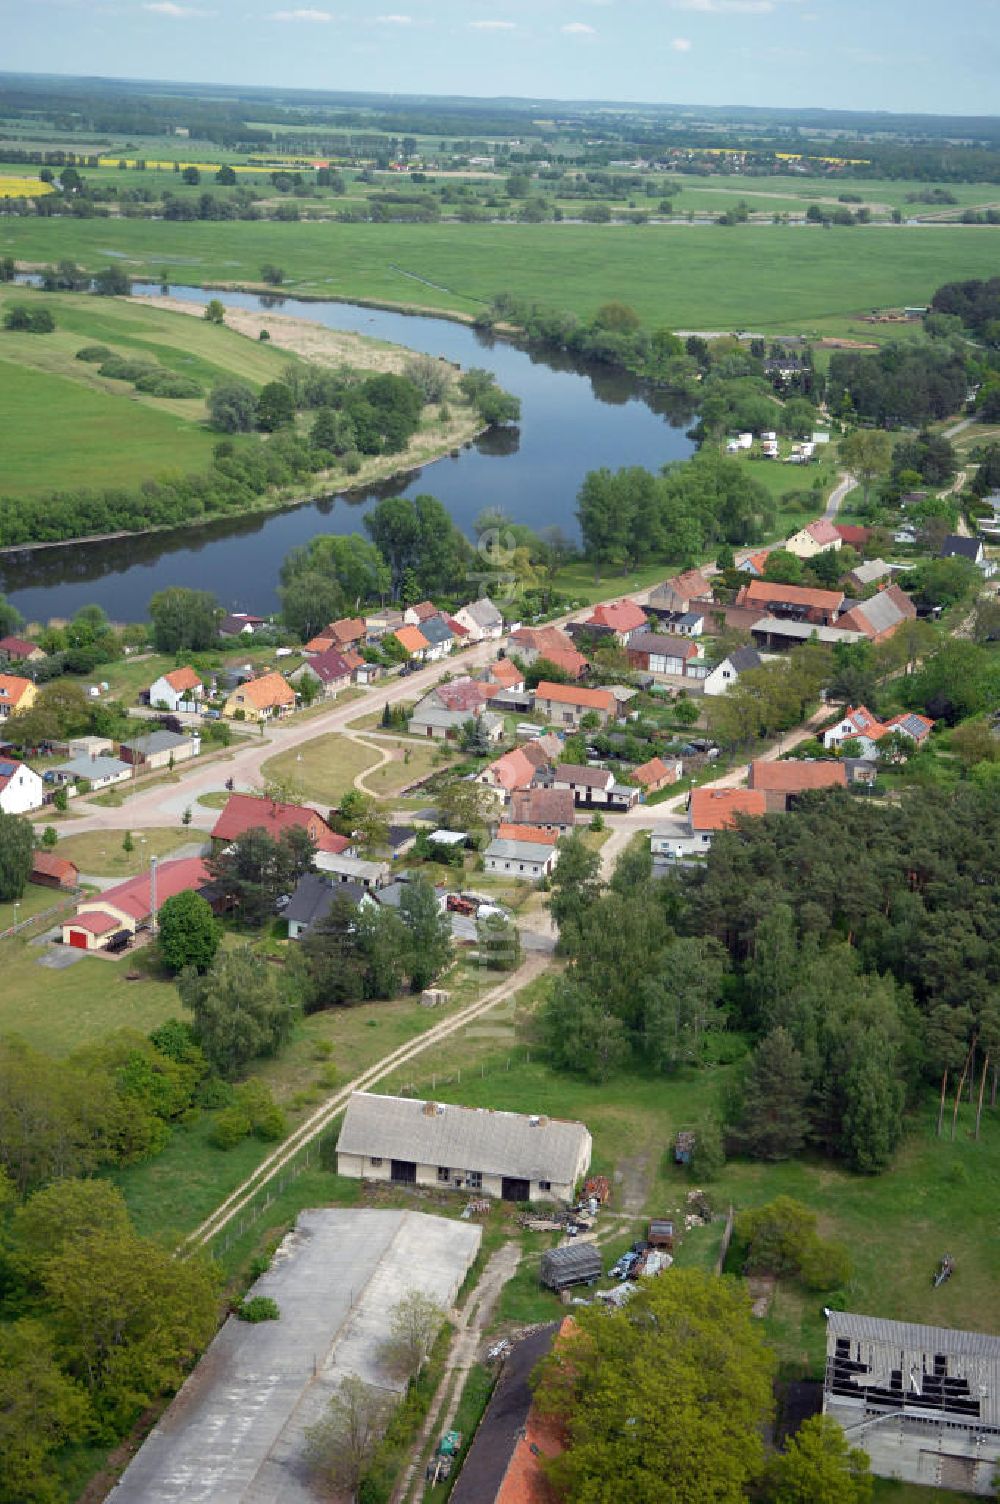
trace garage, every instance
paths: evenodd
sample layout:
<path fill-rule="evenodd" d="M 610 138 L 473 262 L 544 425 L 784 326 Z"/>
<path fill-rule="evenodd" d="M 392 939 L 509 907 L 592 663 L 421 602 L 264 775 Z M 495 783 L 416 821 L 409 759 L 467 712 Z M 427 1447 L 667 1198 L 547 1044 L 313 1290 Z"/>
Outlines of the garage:
<path fill-rule="evenodd" d="M 416 1163 L 412 1161 L 406 1161 L 391 1159 L 391 1182 L 399 1184 L 416 1184 Z"/>
<path fill-rule="evenodd" d="M 530 1182 L 526 1179 L 506 1176 L 502 1177 L 501 1198 L 506 1201 L 518 1203 L 527 1203 L 530 1199 Z"/>
<path fill-rule="evenodd" d="M 75 948 L 88 949 L 89 939 L 88 933 L 84 930 L 78 929 L 70 929 L 68 936 L 70 946 Z"/>

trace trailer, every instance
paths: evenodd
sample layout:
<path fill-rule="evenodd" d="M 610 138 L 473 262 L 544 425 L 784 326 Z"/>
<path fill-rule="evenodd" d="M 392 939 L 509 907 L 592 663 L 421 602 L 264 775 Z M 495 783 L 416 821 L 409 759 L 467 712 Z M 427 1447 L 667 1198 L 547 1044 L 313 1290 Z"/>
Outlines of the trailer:
<path fill-rule="evenodd" d="M 557 1292 L 579 1284 L 593 1284 L 603 1273 L 602 1262 L 599 1250 L 592 1243 L 576 1243 L 558 1247 L 543 1254 L 541 1262 L 540 1277 L 542 1284 Z"/>

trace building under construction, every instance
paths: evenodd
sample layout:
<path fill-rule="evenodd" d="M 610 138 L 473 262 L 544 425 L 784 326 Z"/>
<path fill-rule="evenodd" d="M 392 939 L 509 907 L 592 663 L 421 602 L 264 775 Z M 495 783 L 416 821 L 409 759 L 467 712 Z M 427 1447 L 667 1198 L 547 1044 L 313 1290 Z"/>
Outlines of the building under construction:
<path fill-rule="evenodd" d="M 865 1449 L 876 1475 L 992 1497 L 994 1476 L 1000 1466 L 1000 1337 L 898 1322 L 843 1312 L 829 1313 L 823 1410 L 840 1423 L 850 1444 Z"/>

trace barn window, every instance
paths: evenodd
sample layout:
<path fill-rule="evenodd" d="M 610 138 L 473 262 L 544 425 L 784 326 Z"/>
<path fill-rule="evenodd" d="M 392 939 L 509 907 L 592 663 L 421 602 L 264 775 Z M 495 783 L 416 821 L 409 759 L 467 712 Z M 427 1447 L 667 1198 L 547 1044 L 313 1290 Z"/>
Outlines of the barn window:
<path fill-rule="evenodd" d="M 540 1191 L 547 1192 L 551 1190 L 551 1182 L 547 1180 L 539 1180 L 538 1185 Z"/>
<path fill-rule="evenodd" d="M 383 1161 L 381 1157 L 372 1156 L 369 1161 L 371 1167 L 382 1167 Z"/>
<path fill-rule="evenodd" d="M 450 1182 L 451 1172 L 450 1167 L 439 1166 L 437 1170 L 437 1179 L 439 1183 L 446 1184 Z"/>
<path fill-rule="evenodd" d="M 482 1173 L 477 1171 L 468 1171 L 466 1177 L 466 1181 L 469 1188 L 475 1190 L 481 1189 L 482 1185 Z"/>

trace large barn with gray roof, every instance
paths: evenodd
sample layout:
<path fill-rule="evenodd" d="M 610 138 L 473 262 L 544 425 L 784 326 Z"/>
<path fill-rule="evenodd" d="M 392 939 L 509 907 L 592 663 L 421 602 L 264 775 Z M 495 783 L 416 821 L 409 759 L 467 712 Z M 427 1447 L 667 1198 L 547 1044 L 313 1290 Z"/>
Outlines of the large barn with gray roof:
<path fill-rule="evenodd" d="M 1000 1336 L 912 1324 L 833 1310 L 828 1316 L 826 1369 L 823 1410 L 840 1423 L 850 1444 L 867 1451 L 875 1475 L 993 1497 L 993 1478 L 1000 1465 Z"/>
<path fill-rule="evenodd" d="M 350 1098 L 337 1146 L 338 1174 L 354 1178 L 457 1189 L 517 1202 L 540 1200 L 572 1201 L 576 1186 L 589 1168 L 592 1146 L 591 1135 L 582 1123 L 554 1118 L 358 1092 Z"/>

